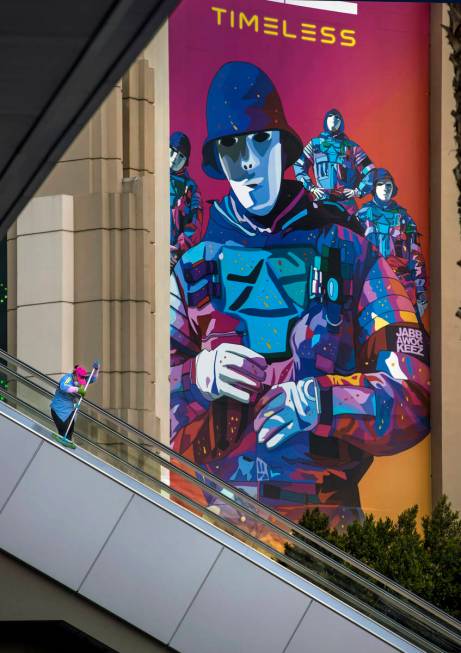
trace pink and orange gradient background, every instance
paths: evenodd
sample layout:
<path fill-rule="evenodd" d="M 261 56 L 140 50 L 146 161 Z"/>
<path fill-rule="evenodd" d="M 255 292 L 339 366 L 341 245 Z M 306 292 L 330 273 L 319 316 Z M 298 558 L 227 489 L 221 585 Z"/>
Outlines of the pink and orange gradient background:
<path fill-rule="evenodd" d="M 205 106 L 208 88 L 215 73 L 226 62 L 236 60 L 252 62 L 262 68 L 273 80 L 281 96 L 287 118 L 304 143 L 321 131 L 325 112 L 334 106 L 344 115 L 346 134 L 362 146 L 376 166 L 388 168 L 394 176 L 399 189 L 396 200 L 408 209 L 422 235 L 423 248 L 427 264 L 429 249 L 429 126 L 428 105 L 429 83 L 429 3 L 381 2 L 358 2 L 358 15 L 349 15 L 261 0 L 183 0 L 169 20 L 170 92 L 170 129 L 184 131 L 190 138 L 192 149 L 189 171 L 201 190 L 206 209 L 208 200 L 221 198 L 227 191 L 228 184 L 206 177 L 201 168 L 201 148 L 206 136 Z M 421 444 L 399 455 L 376 459 L 360 485 L 363 508 L 378 515 L 394 515 L 417 502 L 424 513 L 430 509 L 430 438 L 426 438 Z M 335 27 L 338 35 L 342 28 L 356 30 L 356 47 L 317 43 L 262 34 L 262 16 L 286 19 L 288 33 L 298 33 L 301 22 L 318 25 L 318 39 L 321 26 Z M 230 28 L 227 14 L 219 27 L 212 6 L 243 12 L 249 17 L 256 13 L 260 18 L 259 34 L 251 28 Z"/>

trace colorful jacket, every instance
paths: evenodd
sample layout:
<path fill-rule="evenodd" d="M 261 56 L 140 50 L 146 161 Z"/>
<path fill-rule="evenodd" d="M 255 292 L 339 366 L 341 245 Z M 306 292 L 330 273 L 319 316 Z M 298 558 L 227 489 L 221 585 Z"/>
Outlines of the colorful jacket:
<path fill-rule="evenodd" d="M 196 183 L 190 178 L 187 168 L 180 173 L 174 173 L 170 171 L 170 246 L 182 253 L 199 242 L 203 236 L 204 227 L 203 220 L 202 199 Z"/>
<path fill-rule="evenodd" d="M 355 487 L 374 456 L 393 454 L 413 446 L 428 433 L 429 370 L 427 360 L 427 344 L 408 296 L 388 264 L 364 238 L 330 217 L 327 206 L 315 208 L 298 182 L 285 182 L 269 227 L 255 225 L 250 219 L 238 215 L 231 195 L 213 204 L 205 241 L 185 253 L 171 277 L 171 443 L 176 450 L 232 481 L 226 462 L 254 448 L 259 462 L 266 459 L 265 445 L 258 445 L 253 425 L 259 396 L 254 396 L 249 406 L 224 397 L 210 402 L 202 396 L 195 383 L 195 359 L 202 349 L 213 349 L 225 341 L 244 345 L 264 355 L 268 363 L 265 387 L 315 376 L 321 388 L 321 421 L 313 433 L 307 435 L 302 465 L 304 480 L 311 472 L 317 496 L 326 491 L 330 479 L 339 478 Z M 299 473 L 291 469 L 285 480 L 291 482 Z M 283 468 L 278 479 L 284 481 Z"/>
<path fill-rule="evenodd" d="M 343 131 L 335 134 L 325 131 L 317 137 L 310 140 L 305 147 L 302 154 L 293 167 L 296 178 L 303 184 L 307 191 L 311 191 L 314 185 L 326 191 L 327 199 L 339 201 L 351 212 L 357 206 L 354 199 L 347 199 L 343 193 L 344 189 L 357 189 L 357 196 L 362 197 L 371 191 L 371 179 L 369 174 L 375 167 L 360 145 L 349 139 Z"/>
<path fill-rule="evenodd" d="M 365 237 L 378 249 L 380 253 L 387 261 L 406 289 L 414 307 L 419 301 L 427 302 L 428 283 L 425 264 L 416 223 L 410 216 L 407 210 L 393 200 L 385 204 L 374 199 L 366 203 L 356 214 L 363 227 Z"/>
<path fill-rule="evenodd" d="M 73 374 L 69 373 L 62 376 L 52 401 L 51 401 L 50 406 L 61 420 L 64 421 L 71 415 L 80 397 L 77 391 L 79 385 L 77 381 L 74 381 Z M 97 374 L 91 378 L 91 383 L 94 383 L 97 379 Z"/>

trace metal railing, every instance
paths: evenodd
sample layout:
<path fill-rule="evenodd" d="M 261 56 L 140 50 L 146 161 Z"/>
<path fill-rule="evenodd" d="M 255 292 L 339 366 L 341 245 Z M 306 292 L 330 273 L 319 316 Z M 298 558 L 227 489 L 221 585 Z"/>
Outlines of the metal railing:
<path fill-rule="evenodd" d="M 172 450 L 167 446 L 128 424 L 118 417 L 85 399 L 81 407 L 73 439 L 81 446 L 155 490 L 163 494 L 290 569 L 424 650 L 453 652 L 461 650 L 461 623 L 444 612 L 312 533 L 285 518 Z M 49 403 L 57 386 L 56 382 L 27 364 L 0 350 L 0 374 L 8 384 L 0 389 L 3 400 L 42 425 L 52 429 L 53 425 L 49 412 Z M 300 553 L 303 557 L 303 564 L 294 558 Z"/>

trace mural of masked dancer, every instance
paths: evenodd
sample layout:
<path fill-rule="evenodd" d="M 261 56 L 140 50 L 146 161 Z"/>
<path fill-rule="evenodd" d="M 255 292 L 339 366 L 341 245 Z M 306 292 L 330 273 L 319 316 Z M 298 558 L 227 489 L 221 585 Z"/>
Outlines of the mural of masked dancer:
<path fill-rule="evenodd" d="M 342 115 L 337 109 L 332 109 L 325 114 L 323 131 L 319 135 L 308 142 L 299 158 L 295 163 L 293 167 L 296 177 L 312 195 L 317 202 L 328 201 L 339 201 L 351 215 L 357 210 L 356 198 L 362 197 L 370 192 L 369 173 L 375 166 L 360 146 L 349 138 L 344 131 L 344 120 Z"/>
<path fill-rule="evenodd" d="M 373 199 L 362 206 L 357 215 L 363 227 L 365 236 L 379 251 L 385 258 L 404 286 L 414 306 L 421 318 L 428 304 L 427 295 L 427 282 L 426 269 L 416 225 L 406 210 L 393 199 L 399 190 L 389 170 L 379 168 L 372 171 L 373 189 Z"/>
<path fill-rule="evenodd" d="M 174 132 L 170 138 L 170 270 L 174 266 L 184 252 L 198 242 L 203 235 L 203 214 L 201 197 L 196 183 L 189 175 L 187 167 L 190 158 L 191 146 L 188 136 L 181 132 Z"/>
<path fill-rule="evenodd" d="M 415 444 L 427 435 L 429 378 L 424 337 L 406 292 L 386 262 L 367 240 L 346 227 L 348 212 L 312 203 L 301 183 L 283 179 L 284 171 L 298 159 L 303 145 L 285 117 L 280 97 L 270 78 L 257 66 L 243 62 L 230 62 L 221 67 L 210 84 L 207 101 L 207 137 L 203 146 L 203 169 L 211 178 L 228 180 L 230 193 L 212 205 L 209 224 L 203 241 L 183 254 L 171 277 L 171 447 L 295 521 L 308 508 L 318 507 L 329 515 L 334 526 L 341 527 L 361 516 L 358 483 L 376 455 L 394 454 Z M 404 345 L 408 332 L 419 343 L 420 349 Z"/>

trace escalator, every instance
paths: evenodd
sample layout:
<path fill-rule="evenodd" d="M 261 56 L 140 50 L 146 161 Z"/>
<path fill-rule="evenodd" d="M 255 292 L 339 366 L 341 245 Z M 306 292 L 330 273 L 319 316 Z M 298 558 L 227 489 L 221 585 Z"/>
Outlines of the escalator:
<path fill-rule="evenodd" d="M 87 400 L 82 403 L 74 435 L 77 450 L 64 449 L 53 440 L 49 404 L 57 383 L 31 367 L 0 350 L 0 377 L 2 381 L 0 408 L 0 548 L 177 651 L 188 653 L 283 653 L 314 651 L 427 651 L 435 653 L 461 651 L 461 626 L 460 622 L 351 557 L 200 468 L 152 438 Z M 308 567 L 287 554 L 290 548 L 300 551 L 309 562 Z"/>

